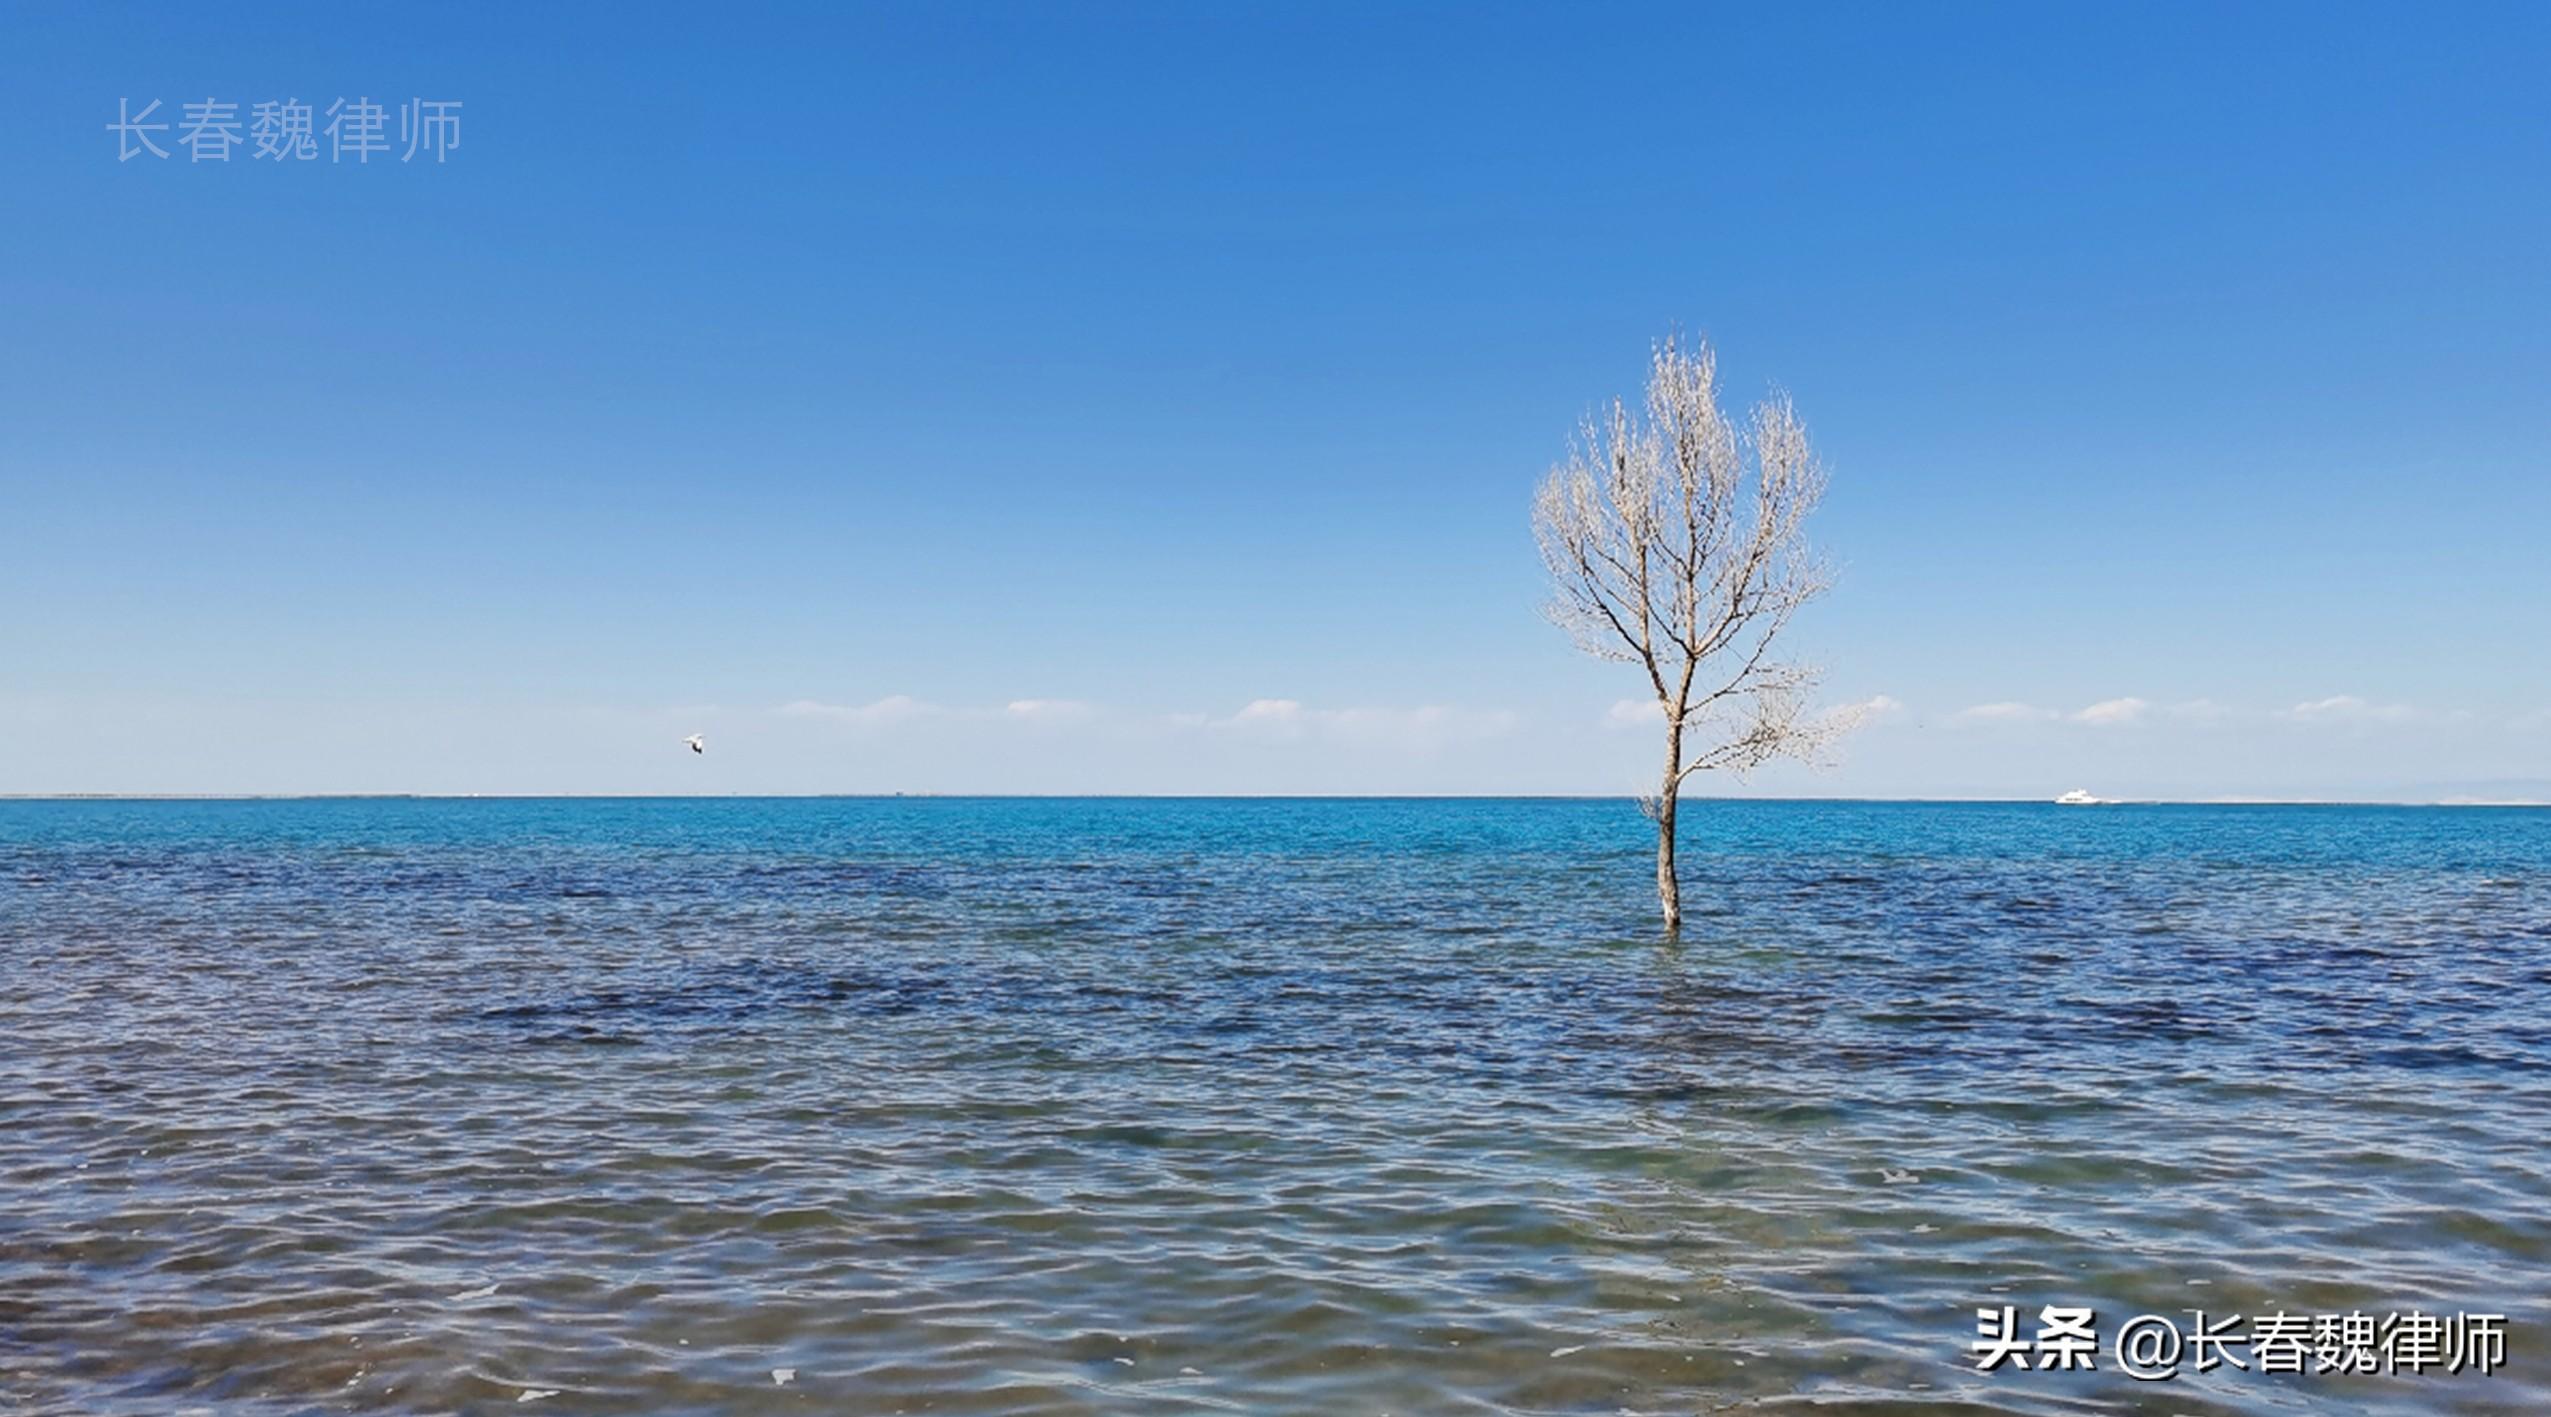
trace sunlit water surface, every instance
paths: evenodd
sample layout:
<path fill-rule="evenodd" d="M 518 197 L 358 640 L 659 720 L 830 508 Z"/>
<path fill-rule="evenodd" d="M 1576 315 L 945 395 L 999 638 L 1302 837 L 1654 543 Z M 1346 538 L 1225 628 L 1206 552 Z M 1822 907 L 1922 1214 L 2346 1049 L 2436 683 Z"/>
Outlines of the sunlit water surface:
<path fill-rule="evenodd" d="M 1626 803 L 917 800 L 0 803 L 0 1410 L 85 1413 L 578 1412 L 2546 1412 L 2551 1398 L 2551 813 L 2508 810 L 1709 804 L 1687 814 L 1693 922 L 1679 948 L 1654 938 L 1642 822 Z M 1978 1305 L 2167 1311 L 2501 1310 L 2511 1317 L 2507 1373 L 2411 1380 L 2217 1373 L 2169 1382 L 1972 1370 Z"/>

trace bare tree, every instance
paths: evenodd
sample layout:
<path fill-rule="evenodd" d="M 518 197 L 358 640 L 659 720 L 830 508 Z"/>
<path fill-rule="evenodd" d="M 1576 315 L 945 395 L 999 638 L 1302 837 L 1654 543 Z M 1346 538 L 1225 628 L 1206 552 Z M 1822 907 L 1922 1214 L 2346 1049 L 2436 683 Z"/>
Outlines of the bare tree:
<path fill-rule="evenodd" d="M 1792 404 L 1777 392 L 1756 406 L 1744 428 L 1733 424 L 1718 404 L 1714 353 L 1705 342 L 1687 346 L 1671 338 L 1654 348 L 1644 411 L 1613 403 L 1584 424 L 1568 456 L 1540 484 L 1534 506 L 1534 529 L 1556 587 L 1548 613 L 1587 653 L 1641 665 L 1662 714 L 1665 743 L 1661 788 L 1642 804 L 1658 826 L 1657 883 L 1666 930 L 1679 931 L 1682 916 L 1675 862 L 1677 801 L 1686 778 L 1705 769 L 1744 771 L 1779 757 L 1812 758 L 1846 723 L 1805 709 L 1818 671 L 1771 657 L 1772 646 L 1800 608 L 1827 588 L 1830 576 L 1806 543 L 1803 524 L 1823 493 L 1824 476 Z"/>

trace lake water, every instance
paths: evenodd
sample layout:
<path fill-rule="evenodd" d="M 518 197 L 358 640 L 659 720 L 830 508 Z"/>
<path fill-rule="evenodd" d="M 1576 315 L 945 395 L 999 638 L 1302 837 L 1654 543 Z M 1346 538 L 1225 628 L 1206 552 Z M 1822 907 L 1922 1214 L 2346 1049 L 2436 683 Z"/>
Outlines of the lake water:
<path fill-rule="evenodd" d="M 1656 940 L 1645 821 L 1618 801 L 910 800 L 0 802 L 0 1411 L 85 1413 L 1536 1412 L 2512 1413 L 2551 1411 L 2551 811 L 1704 802 L 1686 809 L 1687 936 Z M 2505 1313 L 2506 1369 L 2489 1376 L 2212 1373 L 2139 1383 L 2114 1370 L 2104 1340 L 2132 1314 L 2387 1311 Z M 2099 1372 L 1976 1372 L 1977 1308 L 2095 1307 Z"/>

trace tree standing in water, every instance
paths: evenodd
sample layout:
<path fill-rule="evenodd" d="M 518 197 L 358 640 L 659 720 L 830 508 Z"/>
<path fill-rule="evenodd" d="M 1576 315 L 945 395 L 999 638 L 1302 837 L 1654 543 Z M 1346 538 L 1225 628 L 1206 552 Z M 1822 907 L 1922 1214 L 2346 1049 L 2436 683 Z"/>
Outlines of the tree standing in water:
<path fill-rule="evenodd" d="M 1662 714 L 1665 756 L 1659 791 L 1642 804 L 1657 826 L 1657 883 L 1666 931 L 1679 932 L 1682 916 L 1675 862 L 1677 801 L 1686 778 L 1705 769 L 1742 772 L 1778 757 L 1809 759 L 1847 724 L 1805 710 L 1818 671 L 1770 657 L 1773 646 L 1798 609 L 1829 587 L 1829 573 L 1805 542 L 1804 524 L 1825 486 L 1803 425 L 1785 394 L 1759 402 L 1741 429 L 1719 407 L 1714 353 L 1704 341 L 1687 346 L 1671 337 L 1654 349 L 1643 411 L 1616 401 L 1584 424 L 1568 456 L 1541 482 L 1532 512 L 1536 535 L 1556 588 L 1548 613 L 1587 653 L 1641 665 Z"/>

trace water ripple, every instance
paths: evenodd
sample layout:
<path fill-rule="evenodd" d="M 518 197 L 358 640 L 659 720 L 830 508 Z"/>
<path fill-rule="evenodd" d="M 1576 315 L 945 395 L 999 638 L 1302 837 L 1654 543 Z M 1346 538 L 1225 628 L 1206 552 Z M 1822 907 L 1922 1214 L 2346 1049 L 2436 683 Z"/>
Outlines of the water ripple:
<path fill-rule="evenodd" d="M 1677 948 L 1647 934 L 1638 817 L 1609 803 L 921 802 L 0 804 L 0 1407 L 31 1412 L 1439 1412 L 2523 1412 L 2550 1409 L 2551 813 L 1712 804 L 1691 812 L 1694 935 Z M 1976 1374 L 1965 1360 L 1977 1304 L 2167 1311 L 2496 1310 L 2511 1314 L 2510 1371 L 2485 1380 Z"/>

